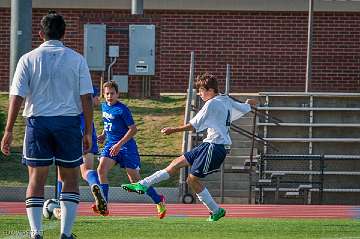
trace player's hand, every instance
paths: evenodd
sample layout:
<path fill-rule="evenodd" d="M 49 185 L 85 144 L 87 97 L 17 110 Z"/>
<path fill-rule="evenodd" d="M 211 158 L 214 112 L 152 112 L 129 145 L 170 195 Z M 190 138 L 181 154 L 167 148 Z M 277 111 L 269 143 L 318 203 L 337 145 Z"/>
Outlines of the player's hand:
<path fill-rule="evenodd" d="M 117 143 L 113 145 L 110 149 L 110 156 L 112 156 L 112 157 L 117 155 L 119 152 L 121 148 L 121 144 Z"/>
<path fill-rule="evenodd" d="M 105 136 L 106 135 L 102 134 L 98 136 L 97 137 L 97 142 L 101 144 L 103 144 L 105 140 Z"/>
<path fill-rule="evenodd" d="M 84 134 L 83 137 L 83 154 L 86 154 L 90 152 L 92 145 L 92 135 L 90 134 Z"/>
<path fill-rule="evenodd" d="M 172 127 L 166 127 L 162 129 L 161 128 L 161 133 L 165 135 L 169 135 L 175 132 L 175 129 Z"/>
<path fill-rule="evenodd" d="M 1 142 L 1 150 L 3 154 L 7 156 L 10 155 L 10 151 L 11 145 L 13 138 L 12 132 L 5 131 Z"/>
<path fill-rule="evenodd" d="M 257 101 L 254 99 L 247 99 L 245 103 L 252 105 L 250 106 L 256 107 Z"/>

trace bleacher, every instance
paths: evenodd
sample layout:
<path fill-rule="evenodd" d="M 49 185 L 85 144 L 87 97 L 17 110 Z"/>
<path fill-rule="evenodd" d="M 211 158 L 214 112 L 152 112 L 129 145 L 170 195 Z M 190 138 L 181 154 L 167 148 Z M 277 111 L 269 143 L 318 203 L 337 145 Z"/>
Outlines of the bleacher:
<path fill-rule="evenodd" d="M 255 186 L 258 203 L 287 203 L 292 204 L 296 203 L 315 204 L 360 204 L 360 198 L 360 94 L 324 93 L 260 93 L 262 104 L 258 109 L 282 120 L 280 124 L 275 124 L 265 118 L 257 123 L 259 134 L 277 148 L 278 152 L 266 146 L 258 150 L 264 154 L 260 158 L 257 172 L 259 179 Z"/>

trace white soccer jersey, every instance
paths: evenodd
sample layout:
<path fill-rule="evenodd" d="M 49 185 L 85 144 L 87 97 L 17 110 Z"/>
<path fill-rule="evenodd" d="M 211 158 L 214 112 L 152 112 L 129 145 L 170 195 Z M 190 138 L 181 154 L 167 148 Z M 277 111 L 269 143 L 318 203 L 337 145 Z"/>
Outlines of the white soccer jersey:
<path fill-rule="evenodd" d="M 251 106 L 248 104 L 236 102 L 229 97 L 225 95 L 218 95 L 213 98 L 207 101 L 195 117 L 191 119 L 189 123 L 195 128 L 197 132 L 207 129 L 207 137 L 202 142 L 206 142 L 218 144 L 222 144 L 231 145 L 231 139 L 229 135 L 229 130 L 231 122 L 239 118 L 251 110 Z"/>
<path fill-rule="evenodd" d="M 17 95 L 26 98 L 23 116 L 29 117 L 32 116 L 73 116 L 78 115 L 82 112 L 82 108 L 80 96 L 89 93 L 93 93 L 93 89 L 89 70 L 86 61 L 80 54 L 69 48 L 64 46 L 61 41 L 53 40 L 49 40 L 40 45 L 39 47 L 24 55 L 20 59 L 17 66 L 10 91 L 10 95 Z"/>

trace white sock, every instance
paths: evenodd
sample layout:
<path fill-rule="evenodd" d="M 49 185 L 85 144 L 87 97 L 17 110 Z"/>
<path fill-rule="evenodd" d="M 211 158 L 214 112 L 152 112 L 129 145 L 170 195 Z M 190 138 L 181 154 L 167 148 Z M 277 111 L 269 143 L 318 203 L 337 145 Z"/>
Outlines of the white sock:
<path fill-rule="evenodd" d="M 143 185 L 144 186 L 148 187 L 152 186 L 152 185 L 168 179 L 170 178 L 170 176 L 167 172 L 167 171 L 163 169 L 164 170 L 160 170 L 149 176 L 139 181 L 139 183 Z"/>
<path fill-rule="evenodd" d="M 218 204 L 216 203 L 206 188 L 203 188 L 205 189 L 201 192 L 197 194 L 198 199 L 206 206 L 211 213 L 213 213 L 213 214 L 218 212 L 219 208 Z"/>
<path fill-rule="evenodd" d="M 40 235 L 42 235 L 42 210 L 44 201 L 44 197 L 28 197 L 30 198 L 26 198 L 26 210 L 31 230 L 31 236 Z"/>
<path fill-rule="evenodd" d="M 61 234 L 65 234 L 67 237 L 71 236 L 72 230 L 72 229 L 76 216 L 78 204 L 80 200 L 79 198 L 79 194 L 73 193 L 68 193 L 64 192 L 60 194 L 60 198 L 61 216 Z"/>

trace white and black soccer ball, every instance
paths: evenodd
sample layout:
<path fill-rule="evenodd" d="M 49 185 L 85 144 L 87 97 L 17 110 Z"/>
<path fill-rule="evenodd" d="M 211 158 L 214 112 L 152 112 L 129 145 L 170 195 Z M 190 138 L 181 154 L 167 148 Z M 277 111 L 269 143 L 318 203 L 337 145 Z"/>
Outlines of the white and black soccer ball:
<path fill-rule="evenodd" d="M 55 199 L 49 199 L 45 201 L 43 207 L 43 216 L 47 219 L 52 219 L 53 217 L 53 210 L 56 208 L 60 208 L 60 205 L 59 200 Z"/>

